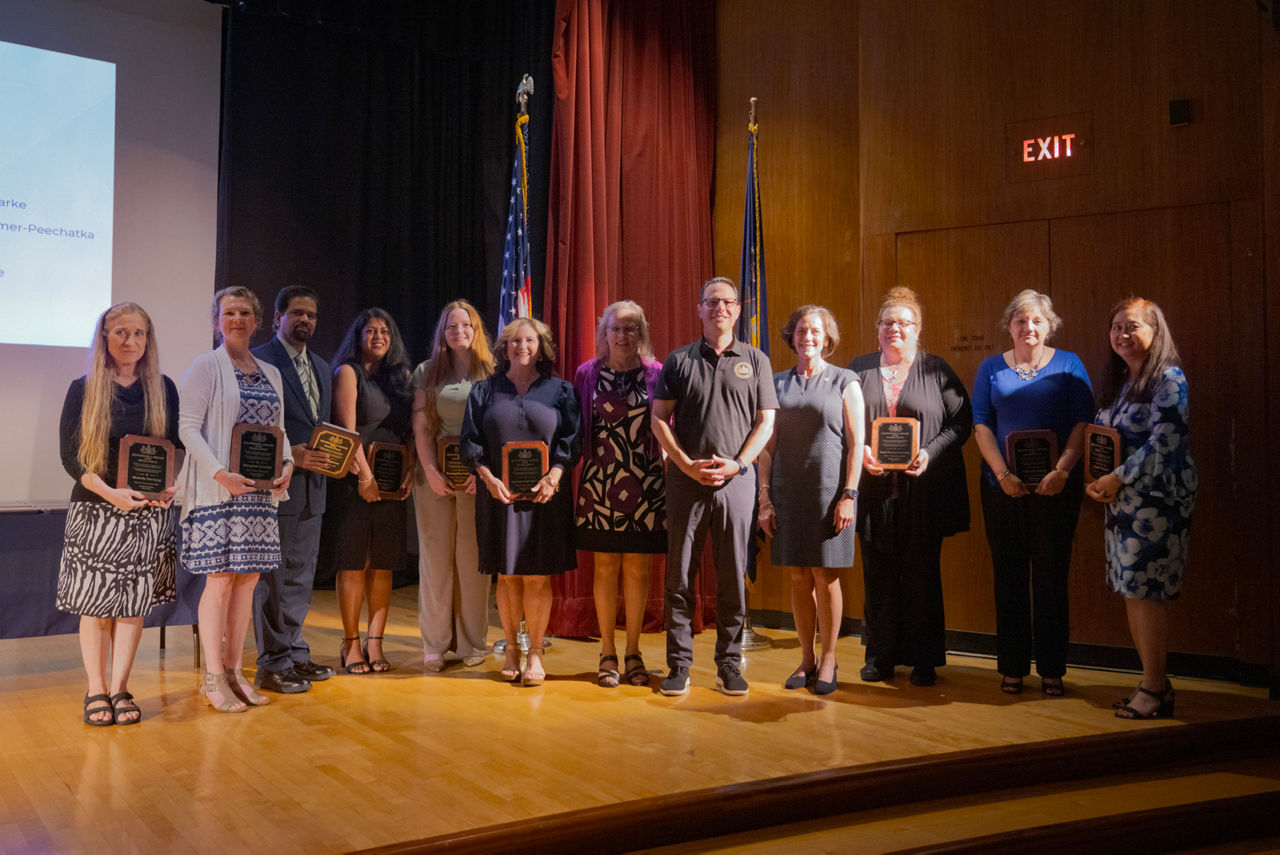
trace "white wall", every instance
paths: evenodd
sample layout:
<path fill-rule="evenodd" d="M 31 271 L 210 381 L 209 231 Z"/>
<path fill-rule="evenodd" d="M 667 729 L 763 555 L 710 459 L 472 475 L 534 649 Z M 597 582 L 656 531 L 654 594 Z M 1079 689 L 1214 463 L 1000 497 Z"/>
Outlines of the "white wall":
<path fill-rule="evenodd" d="M 0 40 L 113 62 L 117 68 L 117 102 L 112 303 L 131 299 L 146 308 L 156 325 L 162 369 L 178 383 L 194 355 L 211 348 L 209 305 L 214 283 L 220 93 L 221 7 L 195 0 L 4 0 Z M 49 505 L 65 502 L 72 486 L 58 459 L 58 420 L 69 381 L 84 373 L 87 348 L 0 345 L 0 446 L 6 450 L 0 484 L 0 505 L 26 503 Z M 87 345 L 94 330 L 86 328 L 84 338 Z"/>

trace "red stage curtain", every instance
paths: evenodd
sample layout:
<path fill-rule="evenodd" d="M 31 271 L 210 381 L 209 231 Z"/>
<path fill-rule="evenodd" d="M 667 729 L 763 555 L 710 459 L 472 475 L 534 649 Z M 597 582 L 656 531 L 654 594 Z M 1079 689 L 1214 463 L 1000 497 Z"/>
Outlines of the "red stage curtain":
<path fill-rule="evenodd" d="M 695 311 L 699 285 L 712 275 L 711 208 L 714 149 L 714 7 L 712 2 L 612 2 L 608 0 L 560 0 L 557 6 L 552 60 L 555 94 L 543 317 L 556 335 L 561 376 L 572 377 L 577 365 L 593 356 L 596 320 L 607 305 L 619 299 L 633 299 L 644 307 L 650 323 L 657 358 L 700 335 Z M 595 636 L 598 632 L 592 596 L 591 554 L 579 552 L 579 570 L 556 577 L 549 633 L 567 636 Z M 662 599 L 665 559 L 655 556 L 644 630 L 662 630 Z M 708 624 L 714 620 L 714 574 L 700 573 L 701 614 Z"/>

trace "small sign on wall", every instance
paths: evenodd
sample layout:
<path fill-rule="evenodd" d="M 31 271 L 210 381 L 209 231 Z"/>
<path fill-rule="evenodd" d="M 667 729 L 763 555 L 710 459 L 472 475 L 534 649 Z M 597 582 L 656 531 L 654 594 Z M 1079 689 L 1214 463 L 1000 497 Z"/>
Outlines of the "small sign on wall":
<path fill-rule="evenodd" d="M 1068 177 L 1092 173 L 1093 127 L 1093 114 L 1088 112 L 1010 123 L 1005 126 L 1005 152 L 1006 176 L 1008 183 Z"/>

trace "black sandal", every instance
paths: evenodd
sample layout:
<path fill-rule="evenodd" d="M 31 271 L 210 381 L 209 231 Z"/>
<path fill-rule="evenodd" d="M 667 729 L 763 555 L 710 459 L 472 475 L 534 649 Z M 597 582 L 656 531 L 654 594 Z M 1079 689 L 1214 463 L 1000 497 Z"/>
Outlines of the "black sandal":
<path fill-rule="evenodd" d="M 1043 694 L 1050 697 L 1061 697 L 1065 695 L 1065 686 L 1061 677 L 1042 677 L 1042 681 L 1041 685 Z"/>
<path fill-rule="evenodd" d="M 1014 677 L 1002 676 L 1001 691 L 1006 694 L 1013 695 L 1021 694 L 1023 690 L 1023 681 L 1021 677 Z"/>
<path fill-rule="evenodd" d="M 368 642 L 374 640 L 382 641 L 384 636 L 367 636 L 363 651 L 364 658 L 368 663 L 370 670 L 374 673 L 384 673 L 392 670 L 391 663 L 386 659 L 382 657 L 375 659 L 370 659 L 368 651 Z"/>
<path fill-rule="evenodd" d="M 623 658 L 626 665 L 625 678 L 630 685 L 637 686 L 646 686 L 650 683 L 651 675 L 645 664 L 641 655 L 637 654 L 628 654 Z"/>
<path fill-rule="evenodd" d="M 87 724 L 98 727 L 112 726 L 115 722 L 114 713 L 109 696 L 105 694 L 86 695 L 84 701 L 83 721 Z M 109 717 L 105 719 L 95 719 L 90 716 L 104 712 L 109 713 Z"/>
<path fill-rule="evenodd" d="M 126 690 L 122 690 L 109 698 L 113 713 L 113 722 L 117 725 L 127 725 L 138 724 L 141 719 L 141 709 L 134 701 L 132 694 Z M 122 720 L 122 716 L 130 714 L 137 713 L 137 718 Z"/>
<path fill-rule="evenodd" d="M 616 655 L 610 654 L 605 654 L 600 657 L 598 666 L 597 681 L 597 685 L 607 688 L 616 688 L 620 682 L 620 675 L 617 669 L 618 661 Z M 610 668 L 605 667 L 607 662 L 612 662 L 614 667 Z"/>
<path fill-rule="evenodd" d="M 1137 692 L 1159 699 L 1159 704 L 1149 712 L 1145 714 L 1127 704 L 1115 710 L 1115 717 L 1130 720 L 1142 720 L 1166 717 L 1172 716 L 1174 709 L 1174 699 L 1172 690 L 1162 693 L 1151 691 L 1140 685 Z"/>
<path fill-rule="evenodd" d="M 344 638 L 340 646 L 339 660 L 346 673 L 353 675 L 366 675 L 371 672 L 369 664 L 363 656 L 359 659 L 348 664 L 346 658 L 352 647 L 359 649 L 360 635 L 352 638 Z"/>

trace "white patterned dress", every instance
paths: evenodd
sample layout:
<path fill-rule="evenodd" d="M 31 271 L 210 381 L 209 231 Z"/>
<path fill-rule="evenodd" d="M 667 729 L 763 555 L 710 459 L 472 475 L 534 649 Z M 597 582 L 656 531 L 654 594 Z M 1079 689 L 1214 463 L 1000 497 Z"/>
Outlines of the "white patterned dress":
<path fill-rule="evenodd" d="M 232 573 L 242 574 L 270 572 L 280 566 L 281 556 L 277 510 L 269 491 L 256 491 L 232 498 L 220 504 L 193 508 L 181 524 L 182 541 L 181 563 L 185 570 L 195 574 Z M 261 372 L 246 373 L 237 368 L 235 372 L 239 390 L 240 402 L 236 422 L 269 425 L 277 424 L 281 403 L 272 385 Z"/>

